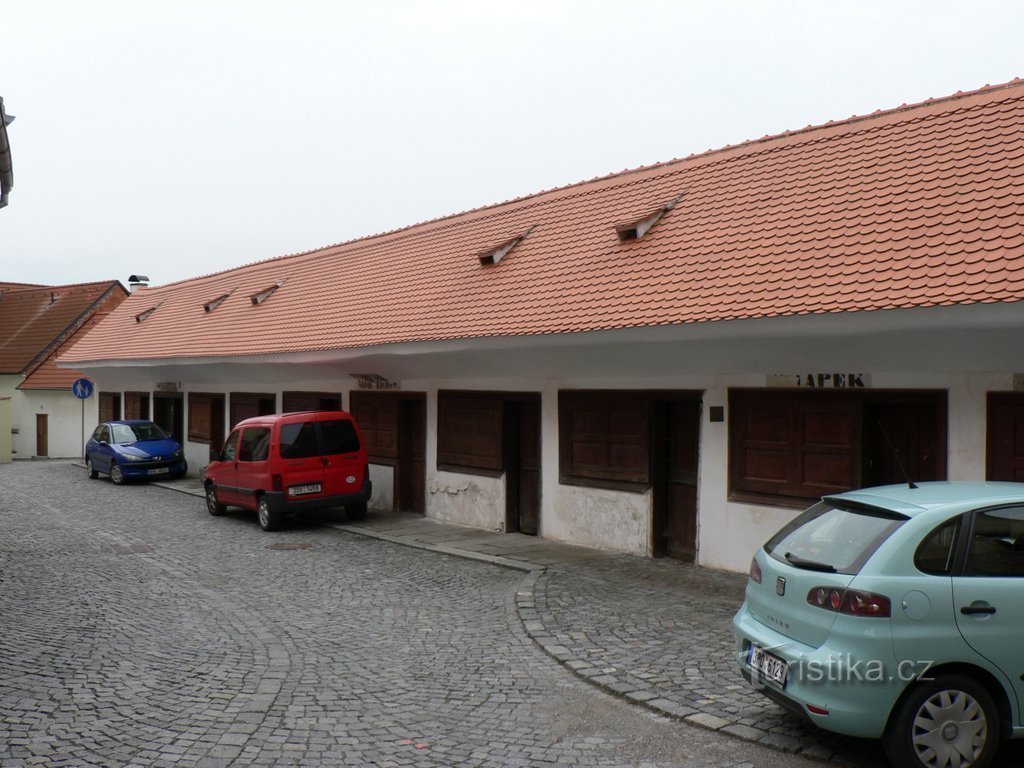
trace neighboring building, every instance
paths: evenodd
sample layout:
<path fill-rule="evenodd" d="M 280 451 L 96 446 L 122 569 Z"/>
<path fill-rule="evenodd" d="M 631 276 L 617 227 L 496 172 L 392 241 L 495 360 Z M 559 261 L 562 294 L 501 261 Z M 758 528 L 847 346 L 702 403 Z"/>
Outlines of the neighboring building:
<path fill-rule="evenodd" d="M 154 416 L 186 439 L 189 463 L 198 470 L 233 423 L 251 414 L 344 404 L 361 422 L 374 464 L 375 503 L 423 512 L 433 518 L 629 552 L 670 555 L 716 567 L 745 571 L 752 551 L 801 508 L 823 493 L 901 479 L 896 454 L 914 479 L 1024 478 L 1024 206 L 1024 82 L 1017 82 L 803 130 L 584 182 L 363 239 L 136 292 L 67 353 L 61 362 L 85 370 L 110 397 L 152 399 Z"/>
<path fill-rule="evenodd" d="M 10 397 L 11 425 L 14 458 L 21 459 L 35 456 L 66 457 L 81 456 L 83 447 L 83 404 L 71 394 L 71 384 L 84 374 L 74 370 L 56 368 L 55 359 L 89 328 L 123 301 L 128 293 L 117 280 L 85 284 L 54 286 L 0 283 L 0 396 Z M 97 398 L 92 398 L 84 403 L 85 430 L 90 431 L 97 421 Z"/>

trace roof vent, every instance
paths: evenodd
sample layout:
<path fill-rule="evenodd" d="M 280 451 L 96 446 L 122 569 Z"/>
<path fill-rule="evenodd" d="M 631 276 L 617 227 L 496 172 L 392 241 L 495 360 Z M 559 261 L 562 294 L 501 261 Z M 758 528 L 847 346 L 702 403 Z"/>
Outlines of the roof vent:
<path fill-rule="evenodd" d="M 58 297 L 57 296 L 56 292 L 51 291 L 49 304 L 52 305 L 57 302 Z"/>
<path fill-rule="evenodd" d="M 222 294 L 214 299 L 204 304 L 204 311 L 208 313 L 211 312 L 217 308 L 233 293 L 234 289 Z"/>
<path fill-rule="evenodd" d="M 162 302 L 134 316 L 137 323 L 140 323 L 149 318 L 159 307 Z"/>
<path fill-rule="evenodd" d="M 488 249 L 479 253 L 478 258 L 481 266 L 491 266 L 495 265 L 535 228 L 531 226 L 520 234 L 504 242 L 495 248 Z"/>
<path fill-rule="evenodd" d="M 670 200 L 653 212 L 639 219 L 620 224 L 615 227 L 620 241 L 624 242 L 641 239 L 660 219 L 663 215 L 674 208 L 678 202 L 682 199 L 683 195 L 679 195 Z"/>
<path fill-rule="evenodd" d="M 260 305 L 274 293 L 279 288 L 286 282 L 283 280 L 251 296 L 250 299 L 253 305 Z"/>

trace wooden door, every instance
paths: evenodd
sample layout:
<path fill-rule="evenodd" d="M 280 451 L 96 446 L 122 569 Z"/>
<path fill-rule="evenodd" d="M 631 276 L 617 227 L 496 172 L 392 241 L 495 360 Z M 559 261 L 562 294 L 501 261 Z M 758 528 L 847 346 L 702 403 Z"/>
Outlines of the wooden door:
<path fill-rule="evenodd" d="M 506 530 L 532 535 L 538 535 L 540 524 L 540 404 L 538 399 L 512 400 L 506 402 L 504 423 L 505 437 L 506 508 Z"/>
<path fill-rule="evenodd" d="M 986 480 L 1024 482 L 1024 393 L 990 393 L 988 397 L 987 412 L 987 435 Z"/>
<path fill-rule="evenodd" d="M 36 414 L 36 456 L 48 456 L 48 414 Z"/>
<path fill-rule="evenodd" d="M 656 556 L 667 556 L 687 562 L 695 562 L 697 547 L 697 491 L 699 455 L 700 400 L 657 402 L 652 405 L 652 434 L 655 444 L 652 451 L 652 476 L 654 503 L 653 549 Z"/>
<path fill-rule="evenodd" d="M 153 421 L 173 438 L 181 442 L 185 441 L 184 420 L 183 395 L 179 394 L 154 394 L 153 405 Z"/>
<path fill-rule="evenodd" d="M 398 454 L 395 470 L 395 504 L 398 511 L 425 514 L 426 429 L 425 401 L 421 399 L 402 399 L 398 403 L 397 450 Z"/>

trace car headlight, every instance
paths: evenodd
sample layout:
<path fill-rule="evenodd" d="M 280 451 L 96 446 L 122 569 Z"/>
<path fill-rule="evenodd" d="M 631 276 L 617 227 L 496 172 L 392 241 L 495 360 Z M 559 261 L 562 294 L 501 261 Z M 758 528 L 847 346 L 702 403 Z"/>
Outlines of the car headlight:
<path fill-rule="evenodd" d="M 122 456 L 126 461 L 133 462 L 141 461 L 145 460 L 145 457 L 136 456 L 134 455 L 126 454 Z"/>

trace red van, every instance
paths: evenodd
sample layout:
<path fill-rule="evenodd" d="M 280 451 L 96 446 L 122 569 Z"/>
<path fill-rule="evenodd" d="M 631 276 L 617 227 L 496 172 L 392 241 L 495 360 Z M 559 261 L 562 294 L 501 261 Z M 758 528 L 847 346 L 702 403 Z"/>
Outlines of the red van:
<path fill-rule="evenodd" d="M 221 450 L 211 449 L 210 463 L 205 472 L 204 482 L 208 512 L 216 516 L 223 514 L 228 505 L 257 511 L 259 524 L 266 532 L 278 529 L 284 518 L 306 510 L 343 506 L 349 519 L 364 519 L 372 489 L 369 475 L 367 455 L 360 432 L 351 415 L 343 411 L 315 411 L 261 416 L 244 420 L 234 428 Z"/>

